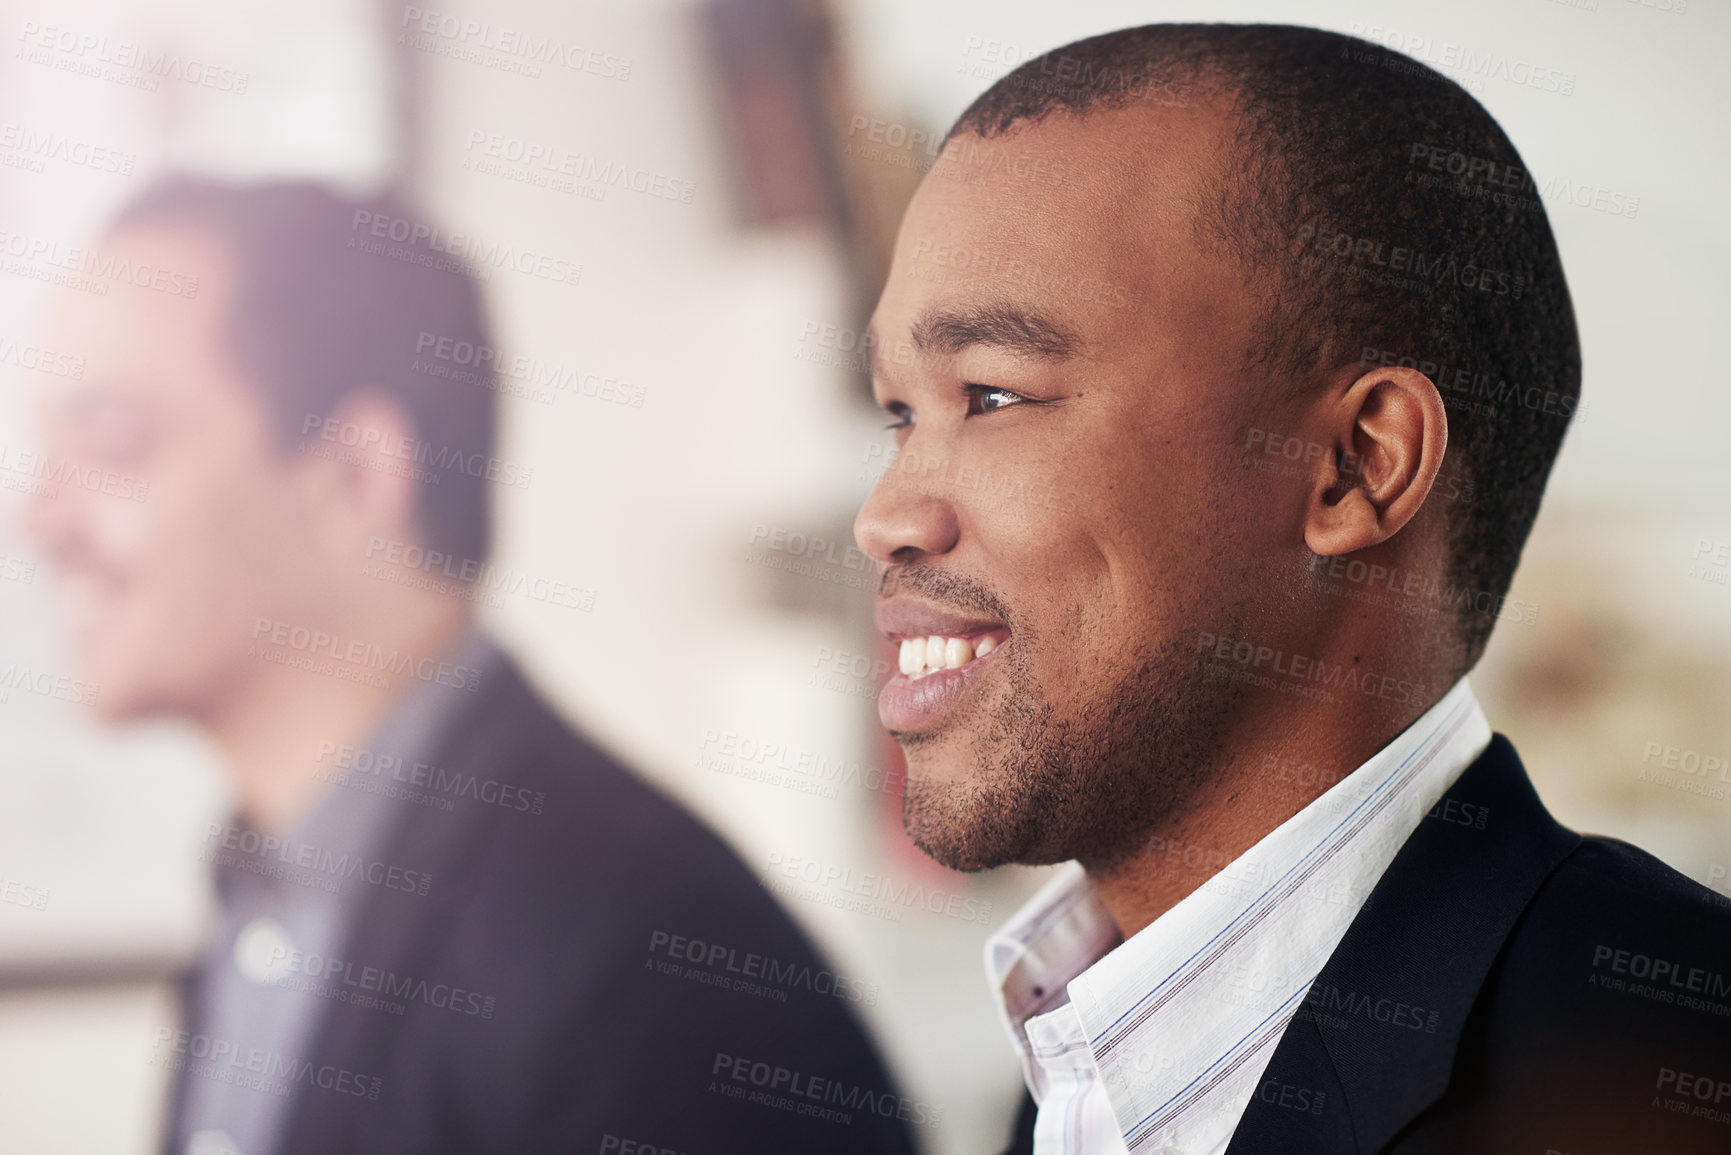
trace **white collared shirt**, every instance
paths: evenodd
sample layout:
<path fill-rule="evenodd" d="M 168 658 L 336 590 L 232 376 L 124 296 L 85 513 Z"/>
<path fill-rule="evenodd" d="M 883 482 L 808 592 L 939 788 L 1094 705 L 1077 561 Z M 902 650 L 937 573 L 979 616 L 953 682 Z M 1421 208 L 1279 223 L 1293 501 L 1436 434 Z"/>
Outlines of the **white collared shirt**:
<path fill-rule="evenodd" d="M 986 967 L 1038 1110 L 1034 1155 L 1217 1155 L 1224 1151 L 1289 1021 L 1303 1009 L 1316 977 L 1401 846 L 1491 739 L 1491 731 L 1465 678 L 1396 739 L 1124 943 L 1079 866 L 1068 864 L 986 943 Z M 1368 1013 L 1421 1016 L 1391 992 L 1354 992 L 1347 1005 Z M 1206 870 L 1207 852 L 1169 842 L 1165 851 L 1176 867 L 1195 857 Z M 1292 1088 L 1287 1098 L 1319 1113 L 1325 1105 L 1314 1089 Z"/>

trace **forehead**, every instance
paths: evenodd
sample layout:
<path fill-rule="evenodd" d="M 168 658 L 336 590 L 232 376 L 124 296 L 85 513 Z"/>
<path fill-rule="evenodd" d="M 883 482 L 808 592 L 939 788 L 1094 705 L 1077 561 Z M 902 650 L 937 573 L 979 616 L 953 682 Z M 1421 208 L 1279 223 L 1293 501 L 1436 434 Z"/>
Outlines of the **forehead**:
<path fill-rule="evenodd" d="M 63 331 L 101 334 L 117 324 L 127 332 L 166 324 L 177 330 L 210 324 L 228 293 L 232 277 L 230 262 L 219 242 L 190 227 L 146 224 L 122 228 L 101 238 L 91 249 L 90 263 L 104 270 L 105 291 L 98 293 L 66 291 L 58 298 L 53 315 L 56 326 Z"/>
<path fill-rule="evenodd" d="M 910 204 L 897 241 L 892 269 L 875 318 L 882 340 L 908 340 L 931 314 L 996 307 L 1036 313 L 1079 335 L 1083 352 L 1145 342 L 1150 324 L 1185 325 L 1241 288 L 1242 277 L 1199 241 L 1198 215 L 1224 162 L 1224 119 L 1213 106 L 1110 109 L 1081 117 L 1064 112 L 989 139 L 965 134 L 951 140 Z"/>
<path fill-rule="evenodd" d="M 223 325 L 233 275 L 217 241 L 185 228 L 140 226 L 113 233 L 95 244 L 91 260 L 114 275 L 107 277 L 105 294 L 64 289 L 51 310 L 48 329 L 50 347 L 83 360 L 83 371 L 77 380 L 59 382 L 43 402 L 77 401 L 83 393 L 129 394 L 138 399 L 194 398 L 227 376 Z"/>

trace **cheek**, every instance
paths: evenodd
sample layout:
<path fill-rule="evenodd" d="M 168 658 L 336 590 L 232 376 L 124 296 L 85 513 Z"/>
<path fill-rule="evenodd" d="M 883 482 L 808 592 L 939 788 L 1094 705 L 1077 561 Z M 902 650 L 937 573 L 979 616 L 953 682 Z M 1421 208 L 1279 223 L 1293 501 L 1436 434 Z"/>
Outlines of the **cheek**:
<path fill-rule="evenodd" d="M 1063 517 L 1038 522 L 1025 521 L 1006 532 L 1006 547 L 998 559 L 1006 593 L 1029 634 L 1028 666 L 1051 701 L 1079 703 L 1091 693 L 1136 675 L 1142 663 L 1194 632 L 1201 607 L 1223 580 L 1199 548 L 1193 525 L 1167 525 L 1158 502 L 1147 501 L 1113 510 L 1100 520 Z"/>
<path fill-rule="evenodd" d="M 244 644 L 251 617 L 247 607 L 261 603 L 283 569 L 272 556 L 273 526 L 283 524 L 276 511 L 265 505 L 259 486 L 232 470 L 198 476 L 190 473 L 155 477 L 146 500 L 110 514 L 104 533 L 104 548 L 126 574 L 134 596 L 129 610 L 136 630 L 159 639 L 167 650 L 206 650 L 213 644 Z"/>
<path fill-rule="evenodd" d="M 1003 590 L 1022 635 L 1029 670 L 1041 685 L 1043 695 L 1054 699 L 1070 695 L 1082 681 L 1097 675 L 1122 641 L 1128 624 L 1117 609 L 1126 601 L 1113 566 L 1100 538 L 1100 527 L 1071 517 L 1023 514 L 1002 525 L 993 576 Z"/>

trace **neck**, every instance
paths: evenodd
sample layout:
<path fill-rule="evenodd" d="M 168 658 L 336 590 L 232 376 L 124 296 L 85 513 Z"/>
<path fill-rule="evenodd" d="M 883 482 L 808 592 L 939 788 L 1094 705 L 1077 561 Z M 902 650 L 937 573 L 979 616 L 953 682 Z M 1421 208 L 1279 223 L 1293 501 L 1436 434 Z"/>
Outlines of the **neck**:
<path fill-rule="evenodd" d="M 1081 860 L 1096 893 L 1126 939 L 1145 928 L 1386 746 L 1446 693 L 1448 686 L 1436 686 L 1433 698 L 1398 705 L 1340 691 L 1321 709 L 1283 695 L 1282 709 L 1240 725 L 1235 739 L 1180 809 L 1167 816 L 1136 851 L 1108 862 Z"/>
<path fill-rule="evenodd" d="M 248 657 L 246 672 L 204 723 L 224 756 L 239 812 L 258 829 L 273 833 L 293 825 L 328 791 L 333 749 L 363 744 L 398 701 L 420 683 L 403 674 L 385 674 L 383 687 L 326 673 L 299 669 Z M 360 637 L 382 651 L 437 657 L 453 645 L 473 622 L 465 606 L 439 596 L 436 601 L 396 607 L 397 613 L 365 615 L 365 633 L 332 628 L 332 637 Z M 351 664 L 330 658 L 329 665 L 343 668 Z"/>

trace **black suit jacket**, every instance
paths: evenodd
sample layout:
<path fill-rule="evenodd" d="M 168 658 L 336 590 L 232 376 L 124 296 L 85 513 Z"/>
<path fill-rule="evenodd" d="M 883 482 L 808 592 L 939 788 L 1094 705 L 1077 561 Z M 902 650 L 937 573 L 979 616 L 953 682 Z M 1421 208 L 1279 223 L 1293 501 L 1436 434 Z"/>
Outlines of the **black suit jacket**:
<path fill-rule="evenodd" d="M 603 1152 L 708 1153 L 912 1151 L 903 1120 L 925 1109 L 898 1096 L 852 1011 L 873 989 L 845 979 L 836 995 L 833 972 L 736 856 L 700 822 L 571 732 L 506 662 L 484 682 L 430 762 L 451 774 L 546 793 L 539 815 L 497 805 L 464 790 L 449 812 L 406 804 L 382 859 L 433 876 L 428 896 L 371 888 L 341 957 L 413 982 L 401 1016 L 344 1002 L 329 1002 L 306 1055 L 316 1063 L 378 1079 L 377 1096 L 296 1083 L 283 1132 L 280 1155 Z M 703 961 L 670 958 L 675 937 Z"/>
<path fill-rule="evenodd" d="M 1609 838 L 1583 837 L 1559 825 L 1540 803 L 1511 744 L 1499 734 L 1404 845 L 1316 980 L 1302 1010 L 1286 1029 L 1228 1147 L 1228 1155 L 1699 1155 L 1731 1153 L 1731 904 L 1632 846 Z M 1011 1152 L 1032 1152 L 1033 1104 L 1025 1099 Z"/>

